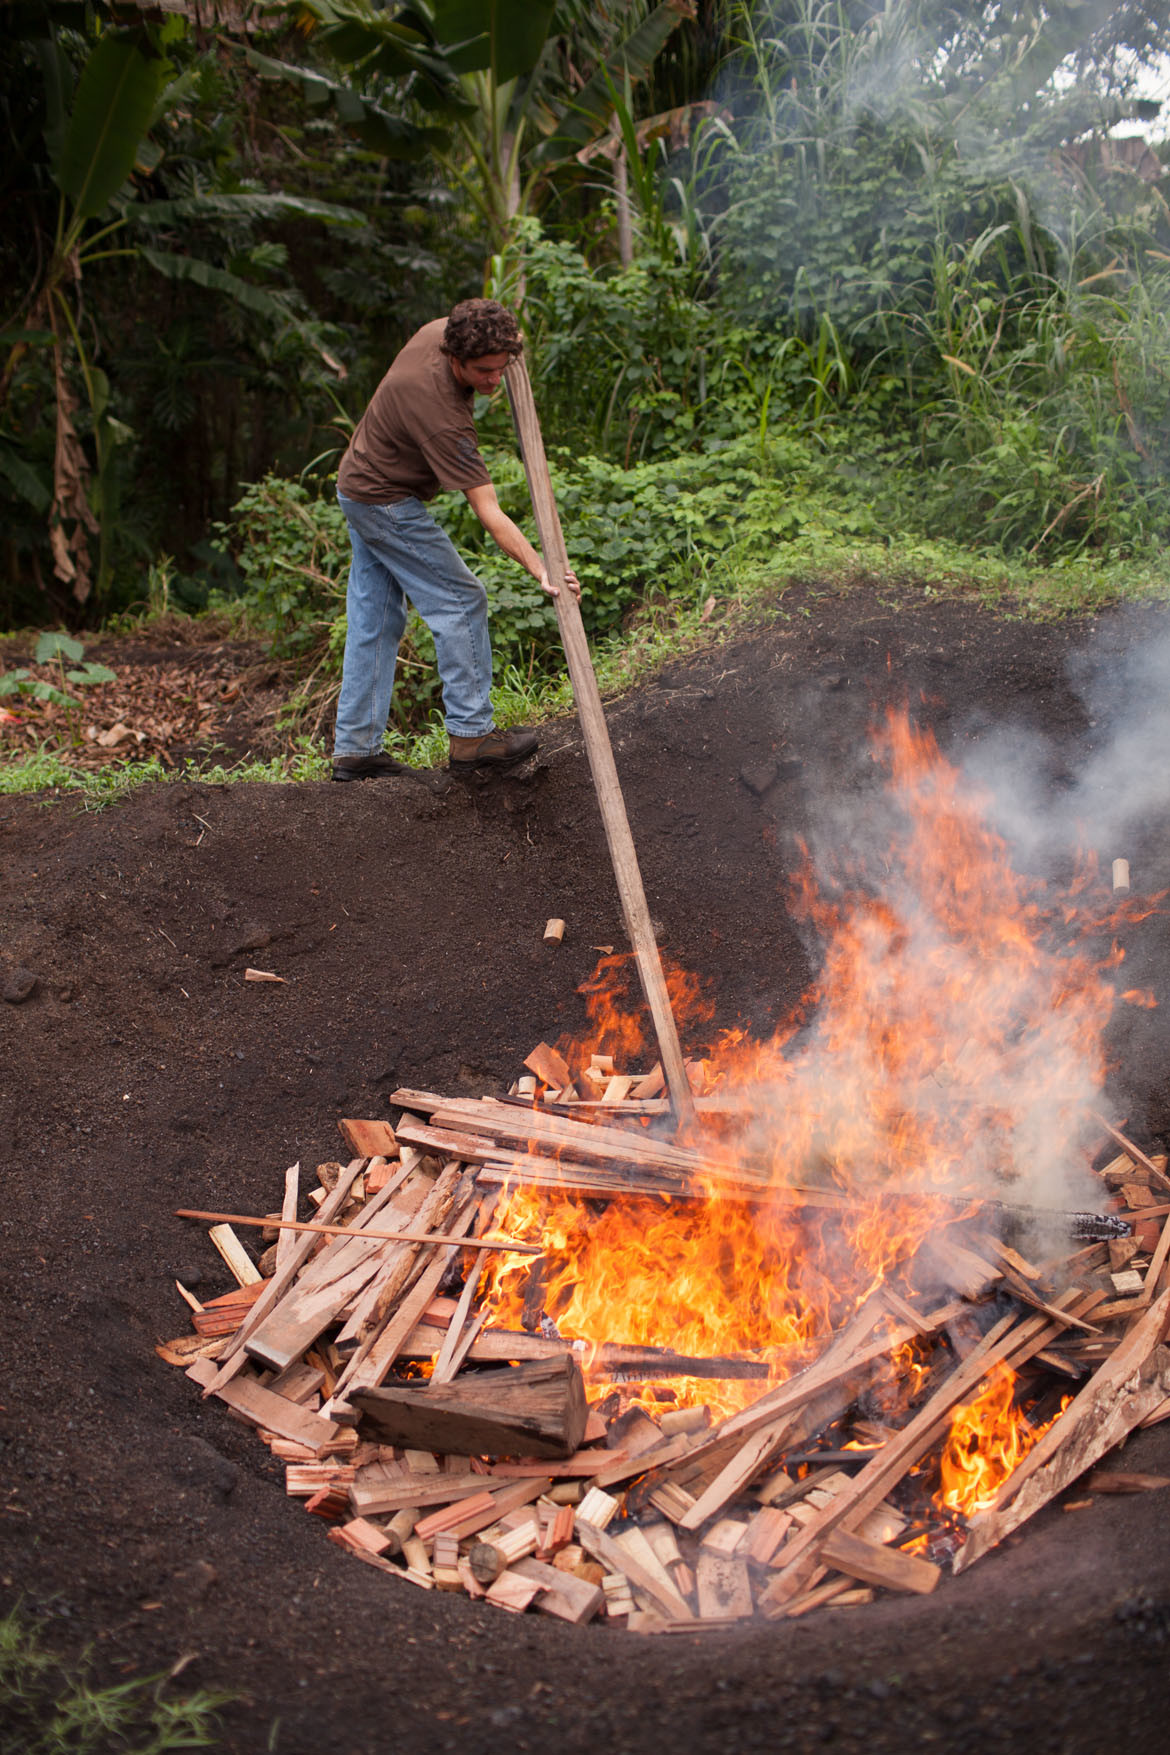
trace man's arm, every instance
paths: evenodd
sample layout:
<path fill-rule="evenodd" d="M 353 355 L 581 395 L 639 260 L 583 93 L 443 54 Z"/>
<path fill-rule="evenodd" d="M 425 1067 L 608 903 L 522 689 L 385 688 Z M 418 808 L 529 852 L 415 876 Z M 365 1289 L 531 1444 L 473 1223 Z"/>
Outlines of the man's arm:
<path fill-rule="evenodd" d="M 557 587 L 550 585 L 542 557 L 514 522 L 499 506 L 494 486 L 491 482 L 465 490 L 468 501 L 483 527 L 506 555 L 521 564 L 550 596 L 558 595 Z M 565 581 L 575 595 L 580 596 L 580 585 L 573 572 L 566 568 Z"/>

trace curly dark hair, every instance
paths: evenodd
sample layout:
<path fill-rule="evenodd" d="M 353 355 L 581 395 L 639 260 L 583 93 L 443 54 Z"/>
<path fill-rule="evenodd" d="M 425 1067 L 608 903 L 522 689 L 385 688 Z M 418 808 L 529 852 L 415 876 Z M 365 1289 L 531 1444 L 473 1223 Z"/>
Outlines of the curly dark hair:
<path fill-rule="evenodd" d="M 523 352 L 523 344 L 516 318 L 509 309 L 496 301 L 483 298 L 464 300 L 455 305 L 449 315 L 441 345 L 441 351 L 459 361 L 481 358 L 489 354 L 504 353 L 514 358 Z"/>

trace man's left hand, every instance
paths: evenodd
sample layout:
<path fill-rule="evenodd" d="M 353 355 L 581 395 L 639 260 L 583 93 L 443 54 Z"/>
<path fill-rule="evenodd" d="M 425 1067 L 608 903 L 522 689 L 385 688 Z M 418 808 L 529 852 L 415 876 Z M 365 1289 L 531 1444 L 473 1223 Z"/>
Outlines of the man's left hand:
<path fill-rule="evenodd" d="M 581 592 L 581 585 L 572 569 L 566 568 L 564 574 L 564 582 L 579 600 Z M 559 588 L 550 583 L 549 576 L 546 568 L 539 577 L 539 583 L 542 590 L 551 597 L 556 598 L 559 594 Z"/>

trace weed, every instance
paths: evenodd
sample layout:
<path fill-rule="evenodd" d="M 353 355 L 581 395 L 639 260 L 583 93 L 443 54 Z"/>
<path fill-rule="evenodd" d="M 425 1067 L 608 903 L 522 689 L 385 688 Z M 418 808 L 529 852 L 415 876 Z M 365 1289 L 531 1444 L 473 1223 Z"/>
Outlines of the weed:
<path fill-rule="evenodd" d="M 92 1680 L 88 1653 L 77 1666 L 44 1649 L 37 1631 L 18 1609 L 0 1619 L 0 1719 L 5 1724 L 5 1755 L 114 1755 L 165 1755 L 171 1751 L 214 1747 L 219 1741 L 218 1712 L 233 1696 L 201 1689 L 184 1697 L 168 1694 L 163 1674 L 103 1687 Z"/>

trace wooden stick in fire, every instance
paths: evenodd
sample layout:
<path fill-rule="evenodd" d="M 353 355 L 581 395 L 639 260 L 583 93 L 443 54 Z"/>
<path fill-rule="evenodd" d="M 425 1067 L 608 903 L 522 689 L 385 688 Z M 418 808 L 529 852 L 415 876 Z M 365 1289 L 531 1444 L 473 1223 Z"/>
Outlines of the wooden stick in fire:
<path fill-rule="evenodd" d="M 653 1020 L 676 1126 L 694 1122 L 694 1104 L 653 929 L 596 679 L 576 597 L 564 584 L 567 554 L 549 474 L 539 421 L 523 357 L 510 362 L 505 378 L 549 582 L 559 590 L 554 602 L 573 691 L 627 928 L 636 956 L 641 983 Z"/>
<path fill-rule="evenodd" d="M 266 1216 L 255 1216 L 187 1209 L 175 1209 L 175 1216 L 206 1221 L 330 1236 L 350 1236 L 359 1241 L 370 1240 L 426 1243 L 431 1244 L 457 1244 L 462 1248 L 539 1255 L 544 1254 L 544 1246 L 507 1239 L 490 1239 L 456 1236 L 439 1233 L 423 1233 L 293 1221 Z"/>

